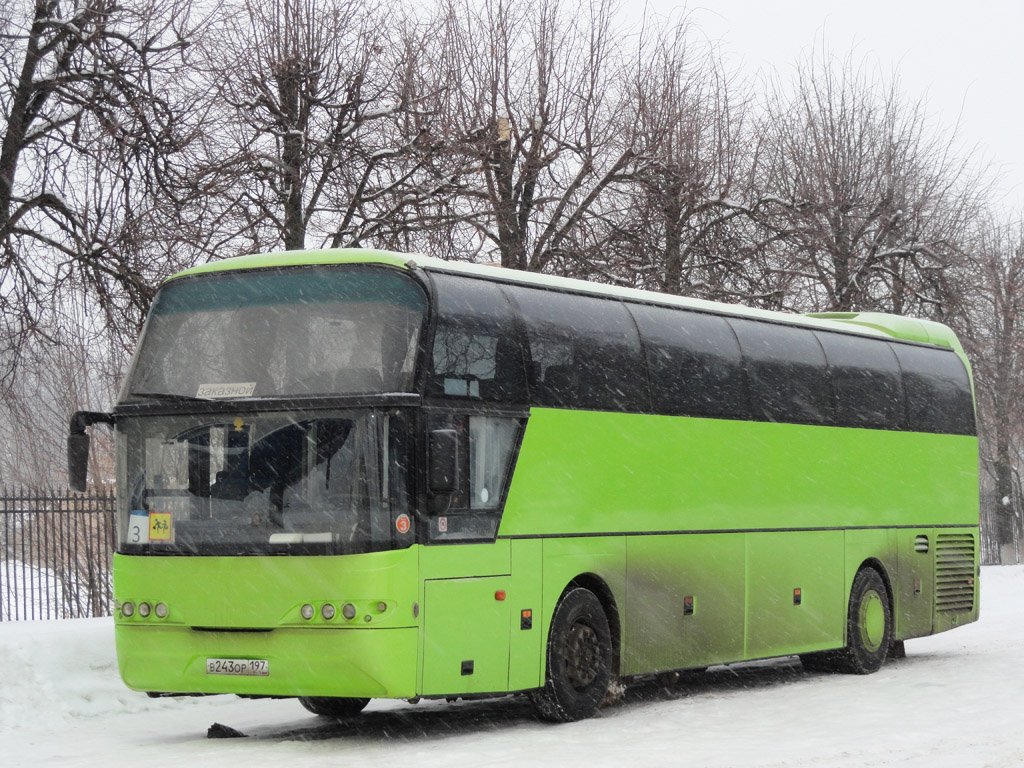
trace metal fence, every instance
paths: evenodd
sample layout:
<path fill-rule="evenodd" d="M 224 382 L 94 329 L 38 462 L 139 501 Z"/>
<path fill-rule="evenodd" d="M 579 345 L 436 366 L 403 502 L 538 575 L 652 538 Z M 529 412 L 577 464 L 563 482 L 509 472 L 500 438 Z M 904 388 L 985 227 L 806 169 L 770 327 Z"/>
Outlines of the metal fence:
<path fill-rule="evenodd" d="M 73 494 L 68 491 L 0 490 L 0 621 L 70 618 L 110 615 L 112 607 L 111 584 L 111 564 L 115 541 L 114 495 L 112 491 L 99 490 L 86 494 Z"/>
<path fill-rule="evenodd" d="M 997 564 L 1007 565 L 1021 563 L 1024 557 L 1024 524 L 1022 524 L 1020 499 L 1001 499 L 998 494 L 990 490 L 983 490 L 980 495 L 981 509 L 980 517 L 981 535 L 981 562 L 986 565 Z M 999 527 L 999 519 L 1003 516 L 1009 516 L 1013 533 L 1012 542 L 1001 543 L 995 534 Z"/>

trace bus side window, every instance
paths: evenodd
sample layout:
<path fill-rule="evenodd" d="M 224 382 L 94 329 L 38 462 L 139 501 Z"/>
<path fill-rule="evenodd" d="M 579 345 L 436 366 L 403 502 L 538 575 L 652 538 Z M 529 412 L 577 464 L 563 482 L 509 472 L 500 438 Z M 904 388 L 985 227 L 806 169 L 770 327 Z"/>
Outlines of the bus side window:
<path fill-rule="evenodd" d="M 508 475 L 511 460 L 517 437 L 519 422 L 513 418 L 474 415 L 469 417 L 469 505 L 471 509 L 493 510 L 500 506 Z"/>
<path fill-rule="evenodd" d="M 968 376 L 965 367 L 955 353 L 909 344 L 891 344 L 902 369 L 907 408 L 908 429 L 921 432 L 973 435 L 975 431 L 973 404 Z"/>
<path fill-rule="evenodd" d="M 836 399 L 836 421 L 839 426 L 902 429 L 904 421 L 903 395 L 899 365 L 888 343 L 883 340 L 837 333 L 815 332 L 826 354 Z"/>
<path fill-rule="evenodd" d="M 457 437 L 458 468 L 455 492 L 431 495 L 430 511 L 434 521 L 430 530 L 431 538 L 449 540 L 492 540 L 497 531 L 523 425 L 522 418 L 481 414 L 448 414 L 431 415 L 428 426 L 429 430 L 453 430 Z"/>
<path fill-rule="evenodd" d="M 618 300 L 568 294 L 510 285 L 507 290 L 519 309 L 526 330 L 535 376 L 531 378 L 531 401 L 538 406 L 629 412 L 647 412 L 651 408 L 637 329 L 623 303 Z"/>
<path fill-rule="evenodd" d="M 671 415 L 722 416 L 729 418 L 749 418 L 745 377 L 739 345 L 725 317 L 646 305 L 629 305 L 643 339 L 653 407 L 656 412 Z"/>
<path fill-rule="evenodd" d="M 426 389 L 429 395 L 475 399 L 487 402 L 525 403 L 527 398 L 523 354 L 516 331 L 515 317 L 511 307 L 498 286 L 488 282 L 455 276 L 434 274 L 432 278 L 435 283 L 438 306 L 437 326 L 433 340 L 430 371 Z"/>
<path fill-rule="evenodd" d="M 731 317 L 729 321 L 738 336 L 747 367 L 754 418 L 772 421 L 823 424 L 832 424 L 834 420 L 831 391 L 824 353 L 813 333 L 807 329 Z"/>

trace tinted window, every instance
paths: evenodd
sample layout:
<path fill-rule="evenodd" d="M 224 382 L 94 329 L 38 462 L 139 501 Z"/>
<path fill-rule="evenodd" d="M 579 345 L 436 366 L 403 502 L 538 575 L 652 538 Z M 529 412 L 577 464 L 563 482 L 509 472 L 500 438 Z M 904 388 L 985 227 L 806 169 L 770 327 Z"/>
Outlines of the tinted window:
<path fill-rule="evenodd" d="M 736 331 L 747 366 L 751 403 L 754 418 L 785 422 L 832 423 L 831 392 L 824 355 L 820 345 L 810 330 L 742 319 L 729 319 L 730 323 Z"/>
<path fill-rule="evenodd" d="M 643 339 L 651 389 L 652 407 L 659 413 L 734 417 L 741 418 L 749 416 L 741 352 L 737 340 L 726 319 L 722 317 L 653 306 L 629 305 Z"/>
<path fill-rule="evenodd" d="M 432 370 L 428 382 L 428 394 L 477 399 L 493 402 L 526 402 L 526 390 L 524 361 L 518 338 L 513 310 L 498 286 L 484 281 L 446 275 L 434 275 L 438 309 L 438 316 L 432 351 Z"/>
<path fill-rule="evenodd" d="M 931 348 L 900 344 L 892 344 L 902 369 L 907 409 L 908 428 L 914 431 L 959 434 L 974 434 L 974 415 L 969 380 L 965 367 L 955 353 Z"/>
<path fill-rule="evenodd" d="M 898 362 L 888 343 L 884 341 L 835 333 L 819 332 L 817 336 L 826 353 L 836 400 L 836 422 L 842 426 L 900 429 L 904 420 L 903 396 Z"/>
<path fill-rule="evenodd" d="M 599 410 L 640 411 L 650 410 L 638 333 L 632 319 L 622 303 L 612 300 L 518 287 L 505 288 L 519 307 L 528 335 L 532 400 L 536 405 Z"/>

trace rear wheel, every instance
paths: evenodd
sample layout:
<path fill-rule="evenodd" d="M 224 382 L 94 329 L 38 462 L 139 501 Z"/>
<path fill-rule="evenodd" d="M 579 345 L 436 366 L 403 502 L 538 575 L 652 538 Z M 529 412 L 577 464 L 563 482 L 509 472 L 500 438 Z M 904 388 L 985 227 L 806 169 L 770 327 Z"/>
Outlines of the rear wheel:
<path fill-rule="evenodd" d="M 300 704 L 311 713 L 322 716 L 341 718 L 351 717 L 359 713 L 367 706 L 369 698 L 315 697 L 299 697 Z"/>
<path fill-rule="evenodd" d="M 554 614 L 549 635 L 547 654 L 547 677 L 545 686 L 531 695 L 541 717 L 548 720 L 562 722 L 574 721 L 591 716 L 604 700 L 611 680 L 612 646 L 609 624 L 601 603 L 591 591 L 577 587 L 564 596 Z"/>
<path fill-rule="evenodd" d="M 887 588 L 880 574 L 872 568 L 865 568 L 858 573 L 851 589 L 847 628 L 847 645 L 840 657 L 842 671 L 858 674 L 868 674 L 879 670 L 886 656 L 892 639 L 892 618 Z"/>

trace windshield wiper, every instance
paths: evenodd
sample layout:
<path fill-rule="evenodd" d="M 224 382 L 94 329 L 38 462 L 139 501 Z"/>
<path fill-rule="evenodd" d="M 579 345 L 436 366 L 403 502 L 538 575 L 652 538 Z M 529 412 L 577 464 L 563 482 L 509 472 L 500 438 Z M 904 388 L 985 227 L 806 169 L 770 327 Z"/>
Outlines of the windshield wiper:
<path fill-rule="evenodd" d="M 142 392 L 130 391 L 129 394 L 135 397 L 174 402 L 213 402 L 208 398 L 204 398 L 183 394 L 155 392 Z"/>

